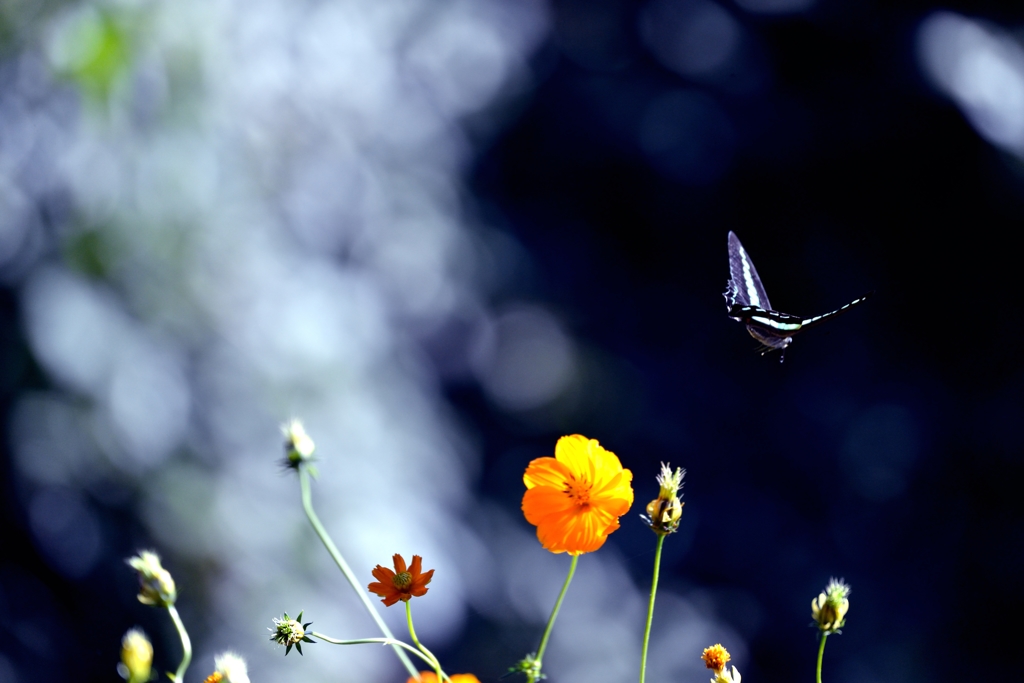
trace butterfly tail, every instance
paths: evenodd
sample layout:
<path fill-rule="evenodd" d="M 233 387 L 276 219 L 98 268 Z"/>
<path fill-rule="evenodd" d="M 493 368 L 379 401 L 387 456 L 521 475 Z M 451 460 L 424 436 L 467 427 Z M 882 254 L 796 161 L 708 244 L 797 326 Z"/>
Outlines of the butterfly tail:
<path fill-rule="evenodd" d="M 801 330 L 816 326 L 822 323 L 848 311 L 852 308 L 862 303 L 871 297 L 874 293 L 874 290 L 854 300 L 838 309 L 825 314 L 808 318 L 803 320 L 801 326 Z"/>

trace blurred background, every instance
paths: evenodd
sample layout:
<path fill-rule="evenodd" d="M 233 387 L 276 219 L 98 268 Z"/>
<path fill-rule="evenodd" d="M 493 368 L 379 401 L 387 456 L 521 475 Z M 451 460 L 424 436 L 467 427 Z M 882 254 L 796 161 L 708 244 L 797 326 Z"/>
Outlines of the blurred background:
<path fill-rule="evenodd" d="M 960 681 L 1002 665 L 1021 596 L 1010 589 L 1024 568 L 1020 487 L 1024 390 L 1016 240 L 1024 219 L 1024 10 L 1017 3 L 832 0 L 248 0 L 0 2 L 0 403 L 4 424 L 0 550 L 0 681 L 114 681 L 122 633 L 138 624 L 154 639 L 157 671 L 175 669 L 181 651 L 165 614 L 139 604 L 125 556 L 153 547 L 174 575 L 196 652 L 188 680 L 202 681 L 225 648 L 245 656 L 253 681 L 404 681 L 393 655 L 376 647 L 309 646 L 299 658 L 268 641 L 272 617 L 304 610 L 316 629 L 342 639 L 377 635 L 302 517 L 295 478 L 281 471 L 281 422 L 300 416 L 319 447 L 315 505 L 360 577 L 399 551 L 437 570 L 428 596 L 414 602 L 419 634 L 453 672 L 471 671 L 488 683 L 535 647 L 569 562 L 542 549 L 519 511 L 524 467 L 570 432 L 597 438 L 633 471 L 637 503 L 603 549 L 582 559 L 544 663 L 552 682 L 617 683 L 635 678 L 655 538 L 639 521 L 661 461 L 687 468 L 682 529 L 667 540 L 648 680 L 705 682 L 700 649 L 723 642 L 746 681 L 812 681 L 816 645 L 809 603 L 834 575 L 853 584 L 848 626 L 825 651 L 825 677 L 833 683 Z M 741 236 L 776 307 L 792 314 L 819 315 L 874 289 L 871 302 L 796 339 L 781 365 L 724 314 L 728 230 Z M 385 611 L 397 632 L 402 614 Z"/>

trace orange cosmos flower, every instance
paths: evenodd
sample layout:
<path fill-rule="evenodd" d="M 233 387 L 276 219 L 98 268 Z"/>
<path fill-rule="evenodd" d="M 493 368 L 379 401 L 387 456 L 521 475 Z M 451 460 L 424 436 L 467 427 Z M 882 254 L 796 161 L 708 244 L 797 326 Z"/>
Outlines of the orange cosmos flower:
<path fill-rule="evenodd" d="M 424 671 L 419 673 L 419 679 L 410 676 L 406 683 L 437 683 L 437 677 L 435 672 L 431 671 Z M 453 674 L 450 677 L 452 683 L 481 683 L 474 674 Z"/>
<path fill-rule="evenodd" d="M 378 564 L 372 571 L 372 575 L 379 581 L 368 584 L 368 590 L 380 596 L 385 606 L 390 606 L 400 600 L 407 601 L 412 597 L 418 597 L 423 595 L 429 590 L 425 587 L 432 579 L 433 569 L 421 573 L 422 559 L 418 554 L 413 556 L 411 566 L 407 568 L 404 558 L 399 554 L 393 555 L 394 571 Z"/>
<path fill-rule="evenodd" d="M 522 509 L 528 522 L 537 526 L 537 535 L 543 547 L 553 553 L 569 552 L 572 556 L 594 551 L 601 547 L 609 534 L 619 528 L 618 518 L 628 511 L 633 502 L 632 475 L 628 469 L 623 469 L 617 456 L 604 448 L 595 440 L 578 435 L 560 437 L 555 448 L 555 457 L 544 457 L 533 460 L 526 469 L 524 480 L 527 490 L 523 498 Z"/>

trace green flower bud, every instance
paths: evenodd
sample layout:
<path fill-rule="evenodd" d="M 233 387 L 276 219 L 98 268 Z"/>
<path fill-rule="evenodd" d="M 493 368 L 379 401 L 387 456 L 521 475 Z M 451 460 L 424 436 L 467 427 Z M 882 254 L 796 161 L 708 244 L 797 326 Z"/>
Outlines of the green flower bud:
<path fill-rule="evenodd" d="M 302 463 L 311 461 L 316 445 L 306 432 L 301 422 L 297 419 L 293 419 L 281 427 L 285 438 L 285 466 L 292 469 L 297 469 Z"/>

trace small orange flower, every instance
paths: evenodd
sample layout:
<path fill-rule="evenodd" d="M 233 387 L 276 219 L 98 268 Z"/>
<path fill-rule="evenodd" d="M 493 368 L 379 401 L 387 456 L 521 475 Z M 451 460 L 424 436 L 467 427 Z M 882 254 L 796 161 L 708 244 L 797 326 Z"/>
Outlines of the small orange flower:
<path fill-rule="evenodd" d="M 720 644 L 716 644 L 703 650 L 702 658 L 707 668 L 712 670 L 717 674 L 722 672 L 726 664 L 731 658 L 727 650 Z"/>
<path fill-rule="evenodd" d="M 400 600 L 407 601 L 412 597 L 418 597 L 423 595 L 429 590 L 425 587 L 432 579 L 433 569 L 421 573 L 422 559 L 418 554 L 413 556 L 411 566 L 407 568 L 405 561 L 400 554 L 394 554 L 393 559 L 395 571 L 379 565 L 372 570 L 372 574 L 379 581 L 368 584 L 368 590 L 382 598 L 384 606 L 390 606 Z"/>
<path fill-rule="evenodd" d="M 522 508 L 527 521 L 536 526 L 538 538 L 544 548 L 554 553 L 568 552 L 571 556 L 594 551 L 601 547 L 609 534 L 619 528 L 618 518 L 628 511 L 633 502 L 632 477 L 630 470 L 624 469 L 616 455 L 600 446 L 597 440 L 578 435 L 560 437 L 555 448 L 555 457 L 544 457 L 533 460 L 526 469 L 524 480 L 527 490 L 523 497 Z"/>
<path fill-rule="evenodd" d="M 437 683 L 437 677 L 434 671 L 424 671 L 419 673 L 419 679 L 410 676 L 406 683 Z M 472 674 L 454 674 L 450 676 L 451 683 L 480 683 L 476 676 Z"/>

